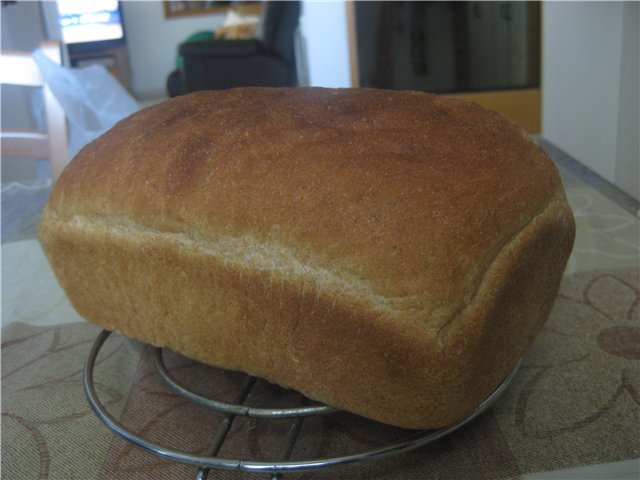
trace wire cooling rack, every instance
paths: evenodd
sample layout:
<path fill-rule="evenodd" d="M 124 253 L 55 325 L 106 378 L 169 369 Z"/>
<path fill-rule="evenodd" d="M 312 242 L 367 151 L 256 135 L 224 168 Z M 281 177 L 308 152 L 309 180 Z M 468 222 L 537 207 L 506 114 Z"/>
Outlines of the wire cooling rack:
<path fill-rule="evenodd" d="M 195 480 L 206 480 L 211 469 L 239 471 L 249 473 L 264 473 L 270 480 L 280 480 L 285 473 L 314 470 L 384 459 L 428 445 L 460 428 L 487 410 L 502 394 L 516 374 L 519 363 L 489 397 L 472 413 L 457 423 L 445 428 L 415 432 L 403 439 L 381 447 L 354 454 L 323 458 L 315 458 L 291 461 L 290 457 L 305 418 L 310 416 L 331 414 L 338 411 L 326 405 L 313 404 L 303 397 L 300 406 L 285 408 L 255 408 L 244 404 L 256 382 L 256 377 L 247 376 L 233 403 L 221 402 L 201 395 L 184 386 L 172 375 L 165 365 L 161 348 L 155 348 L 155 363 L 159 374 L 169 388 L 195 403 L 224 414 L 208 450 L 202 455 L 181 451 L 158 444 L 130 430 L 111 415 L 97 396 L 93 378 L 96 360 L 101 349 L 112 332 L 103 330 L 96 339 L 90 351 L 84 368 L 83 381 L 86 396 L 94 412 L 107 427 L 127 441 L 159 457 L 197 467 Z M 270 419 L 289 418 L 291 422 L 277 459 L 272 460 L 255 460 L 222 458 L 218 455 L 236 416 L 254 417 Z"/>

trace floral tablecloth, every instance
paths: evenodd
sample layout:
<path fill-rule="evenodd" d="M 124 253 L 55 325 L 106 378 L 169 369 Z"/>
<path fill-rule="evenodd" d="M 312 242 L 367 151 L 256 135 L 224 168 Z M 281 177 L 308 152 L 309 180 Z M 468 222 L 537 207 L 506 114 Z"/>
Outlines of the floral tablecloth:
<path fill-rule="evenodd" d="M 490 410 L 460 430 L 434 444 L 391 459 L 323 471 L 285 474 L 285 479 L 548 479 L 590 478 L 635 479 L 640 477 L 640 316 L 639 220 L 566 171 L 561 171 L 577 221 L 577 239 L 557 301 L 543 331 L 525 357 L 521 369 L 504 395 Z M 130 445 L 114 435 L 93 415 L 82 390 L 82 369 L 88 351 L 98 332 L 74 312 L 56 283 L 37 241 L 26 233 L 18 241 L 2 244 L 2 479 L 90 479 L 193 478 L 197 469 L 158 458 Z M 168 446 L 201 453 L 207 449 L 222 416 L 191 404 L 165 387 L 154 368 L 151 348 L 116 335 L 107 341 L 96 365 L 96 389 L 111 413 L 134 430 Z M 323 457 L 369 449 L 404 437 L 408 432 L 342 413 L 305 420 L 291 458 Z M 237 418 L 219 456 L 233 458 L 265 459 L 277 454 L 291 422 Z M 231 400 L 242 380 L 239 374 L 211 369 L 169 352 L 165 355 L 170 371 L 199 392 Z M 249 403 L 298 402 L 297 394 L 260 381 L 249 396 Z M 265 478 L 269 476 L 216 470 L 208 478 Z"/>

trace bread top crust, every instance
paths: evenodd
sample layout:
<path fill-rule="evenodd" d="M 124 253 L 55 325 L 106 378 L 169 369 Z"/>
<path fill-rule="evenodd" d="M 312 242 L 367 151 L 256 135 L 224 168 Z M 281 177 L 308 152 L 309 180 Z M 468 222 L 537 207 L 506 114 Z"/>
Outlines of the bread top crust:
<path fill-rule="evenodd" d="M 139 231 L 150 230 L 185 236 L 219 251 L 235 248 L 234 259 L 250 268 L 272 269 L 272 275 L 297 276 L 349 301 L 437 330 L 450 321 L 471 299 L 497 253 L 562 191 L 561 180 L 551 160 L 518 126 L 473 103 L 423 93 L 362 89 L 282 88 L 247 88 L 195 93 L 170 100 L 134 114 L 82 150 L 64 172 L 54 188 L 45 215 L 64 221 L 78 221 Z"/>

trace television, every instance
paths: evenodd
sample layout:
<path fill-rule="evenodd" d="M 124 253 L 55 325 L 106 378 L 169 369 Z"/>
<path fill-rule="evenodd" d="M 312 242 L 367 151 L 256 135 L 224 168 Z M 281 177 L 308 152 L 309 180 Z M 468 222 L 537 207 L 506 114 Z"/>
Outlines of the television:
<path fill-rule="evenodd" d="M 63 42 L 67 45 L 70 54 L 87 51 L 97 51 L 115 47 L 124 43 L 125 39 L 123 20 L 120 4 L 118 0 L 57 0 L 57 16 Z"/>

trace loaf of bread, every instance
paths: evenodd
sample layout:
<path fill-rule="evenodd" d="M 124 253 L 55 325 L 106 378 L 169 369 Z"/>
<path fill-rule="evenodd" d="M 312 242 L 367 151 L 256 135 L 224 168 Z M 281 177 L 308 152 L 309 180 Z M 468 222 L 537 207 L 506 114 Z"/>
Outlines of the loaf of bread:
<path fill-rule="evenodd" d="M 412 429 L 447 426 L 474 410 L 515 366 L 544 324 L 554 301 L 574 237 L 574 222 L 557 169 L 541 148 L 513 123 L 475 104 L 422 93 L 366 89 L 248 88 L 196 93 L 172 99 L 132 115 L 83 149 L 68 166 L 53 189 L 40 226 L 40 240 L 56 275 L 75 309 L 91 323 L 222 368 L 244 371 L 301 392 L 311 398 L 378 421 Z"/>

